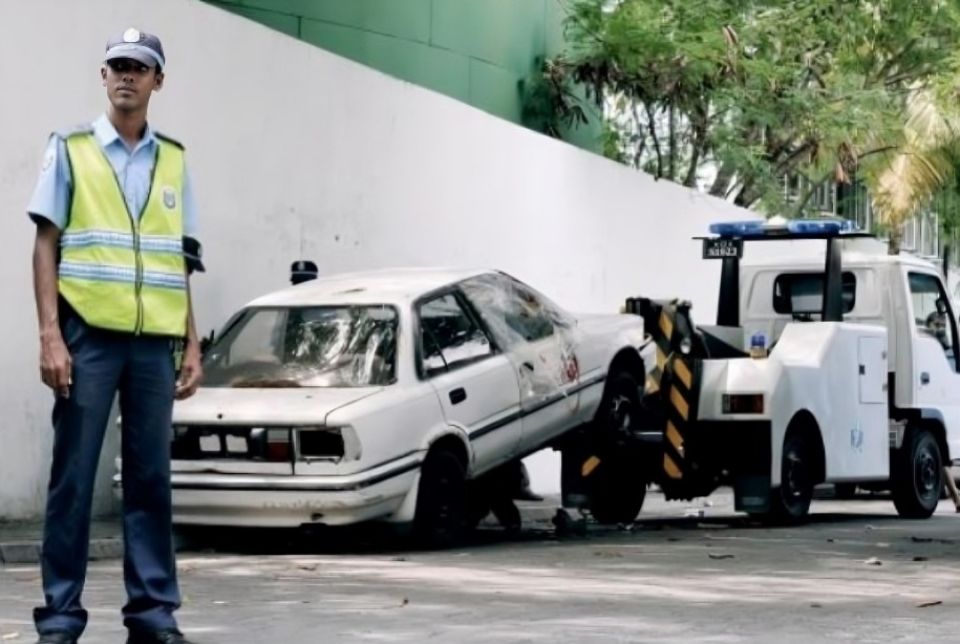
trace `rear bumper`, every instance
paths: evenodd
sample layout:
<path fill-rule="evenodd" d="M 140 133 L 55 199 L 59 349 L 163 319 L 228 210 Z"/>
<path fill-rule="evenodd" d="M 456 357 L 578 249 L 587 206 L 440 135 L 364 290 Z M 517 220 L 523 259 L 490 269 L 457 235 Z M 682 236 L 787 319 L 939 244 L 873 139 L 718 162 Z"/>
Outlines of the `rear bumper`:
<path fill-rule="evenodd" d="M 355 474 L 314 476 L 296 475 L 262 475 L 180 472 L 173 472 L 171 476 L 173 499 L 173 523 L 184 525 L 238 526 L 249 527 L 294 527 L 306 524 L 315 524 L 332 526 L 353 524 L 371 520 L 391 520 L 418 484 L 421 455 L 415 454 Z M 122 482 L 119 474 L 114 477 L 114 488 L 120 493 Z"/>

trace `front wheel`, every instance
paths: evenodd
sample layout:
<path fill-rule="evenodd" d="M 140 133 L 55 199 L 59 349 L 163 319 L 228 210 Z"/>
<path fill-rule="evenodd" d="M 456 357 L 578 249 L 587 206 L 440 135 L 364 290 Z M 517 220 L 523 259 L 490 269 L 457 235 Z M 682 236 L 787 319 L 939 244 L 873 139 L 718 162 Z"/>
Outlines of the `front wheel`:
<path fill-rule="evenodd" d="M 893 455 L 892 472 L 892 488 L 894 504 L 900 516 L 906 518 L 927 518 L 932 515 L 938 504 L 943 483 L 942 476 L 942 461 L 940 450 L 935 437 L 929 430 L 921 428 L 911 428 L 908 432 L 903 444 Z"/>
<path fill-rule="evenodd" d="M 610 376 L 593 428 L 596 459 L 585 477 L 591 515 L 601 524 L 632 523 L 639 513 L 645 498 L 646 480 L 643 473 L 639 456 L 633 443 L 633 433 L 641 415 L 638 383 L 629 372 L 621 371 Z"/>
<path fill-rule="evenodd" d="M 795 524 L 803 521 L 808 515 L 814 488 L 814 448 L 804 432 L 793 431 L 789 433 L 784 442 L 781 464 L 781 485 L 771 491 L 770 506 L 770 518 L 777 523 Z"/>
<path fill-rule="evenodd" d="M 422 466 L 414 523 L 414 536 L 418 545 L 429 548 L 445 548 L 454 545 L 464 534 L 468 519 L 466 474 L 464 466 L 456 455 L 445 449 L 435 449 L 429 453 Z"/>

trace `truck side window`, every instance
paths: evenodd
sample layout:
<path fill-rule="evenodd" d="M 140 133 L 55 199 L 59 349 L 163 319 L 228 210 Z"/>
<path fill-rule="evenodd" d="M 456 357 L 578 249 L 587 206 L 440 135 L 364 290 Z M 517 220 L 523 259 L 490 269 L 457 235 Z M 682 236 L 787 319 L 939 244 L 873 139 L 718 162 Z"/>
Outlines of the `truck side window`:
<path fill-rule="evenodd" d="M 948 300 L 939 279 L 932 275 L 921 273 L 910 273 L 908 278 L 916 328 L 919 333 L 935 338 L 940 344 L 952 369 L 956 370 L 956 322 L 953 317 Z"/>

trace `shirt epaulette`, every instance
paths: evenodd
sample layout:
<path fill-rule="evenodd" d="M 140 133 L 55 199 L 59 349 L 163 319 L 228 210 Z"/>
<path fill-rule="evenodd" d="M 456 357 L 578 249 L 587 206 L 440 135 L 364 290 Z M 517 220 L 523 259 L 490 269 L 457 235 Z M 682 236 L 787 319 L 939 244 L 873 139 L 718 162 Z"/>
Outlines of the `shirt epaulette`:
<path fill-rule="evenodd" d="M 64 140 L 73 136 L 84 134 L 93 134 L 94 130 L 93 125 L 88 123 L 57 130 L 52 135 Z"/>
<path fill-rule="evenodd" d="M 157 131 L 154 131 L 154 135 L 158 138 L 163 140 L 176 146 L 182 150 L 184 149 L 184 145 L 179 141 L 167 135 Z"/>

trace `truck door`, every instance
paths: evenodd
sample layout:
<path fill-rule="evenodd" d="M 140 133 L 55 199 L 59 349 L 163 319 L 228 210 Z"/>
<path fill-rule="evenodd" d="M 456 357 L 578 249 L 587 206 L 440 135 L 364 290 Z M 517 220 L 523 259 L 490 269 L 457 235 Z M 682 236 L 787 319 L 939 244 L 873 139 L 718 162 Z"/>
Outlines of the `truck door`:
<path fill-rule="evenodd" d="M 960 456 L 960 380 L 958 352 L 960 345 L 958 341 L 957 320 L 939 275 L 909 269 L 907 276 L 910 297 L 913 349 L 913 363 L 912 384 L 915 406 L 937 412 L 941 415 L 946 426 L 948 443 L 953 458 Z"/>

